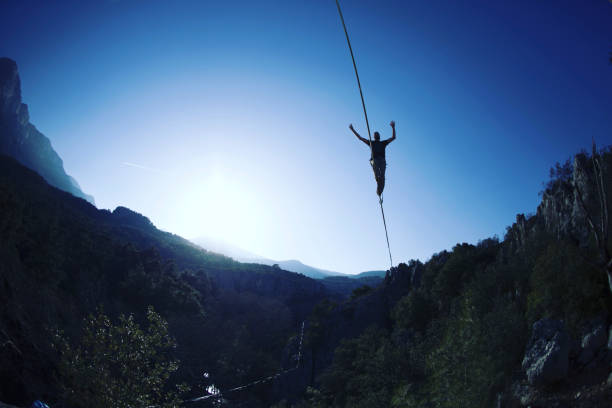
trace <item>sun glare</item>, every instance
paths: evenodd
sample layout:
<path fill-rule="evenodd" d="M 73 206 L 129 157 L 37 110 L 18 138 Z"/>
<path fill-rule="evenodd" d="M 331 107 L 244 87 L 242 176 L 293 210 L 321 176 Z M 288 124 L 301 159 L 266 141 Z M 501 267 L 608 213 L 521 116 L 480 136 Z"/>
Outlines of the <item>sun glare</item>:
<path fill-rule="evenodd" d="M 221 172 L 215 172 L 203 181 L 187 181 L 182 199 L 175 206 L 176 225 L 178 225 L 180 230 L 179 234 L 191 238 L 206 236 L 246 248 L 252 248 L 256 242 L 258 226 L 261 222 L 261 214 L 257 196 L 245 185 L 239 181 L 229 178 Z"/>

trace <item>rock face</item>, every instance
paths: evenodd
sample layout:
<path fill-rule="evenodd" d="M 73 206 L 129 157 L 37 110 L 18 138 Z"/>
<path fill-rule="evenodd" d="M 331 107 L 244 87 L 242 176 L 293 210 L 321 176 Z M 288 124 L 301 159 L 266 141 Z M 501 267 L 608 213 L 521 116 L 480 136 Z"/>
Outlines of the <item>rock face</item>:
<path fill-rule="evenodd" d="M 538 218 L 542 221 L 547 232 L 559 239 L 568 238 L 584 246 L 588 245 L 591 232 L 588 227 L 585 207 L 591 212 L 595 222 L 599 220 L 599 202 L 597 191 L 595 187 L 596 183 L 592 162 L 585 153 L 579 153 L 574 158 L 572 162 L 568 162 L 557 170 L 558 180 L 550 186 L 543 192 L 542 201 L 537 210 Z"/>
<path fill-rule="evenodd" d="M 394 304 L 396 302 L 410 290 L 413 288 L 419 288 L 424 267 L 420 261 L 411 260 L 408 264 L 401 263 L 396 267 L 390 269 L 385 276 L 385 287 L 386 295 L 390 304 Z"/>
<path fill-rule="evenodd" d="M 565 378 L 568 372 L 569 360 L 569 336 L 562 321 L 549 319 L 543 319 L 534 323 L 532 332 L 522 364 L 530 384 L 538 386 L 552 383 Z"/>
<path fill-rule="evenodd" d="M 587 364 L 592 361 L 599 351 L 604 348 L 608 339 L 608 335 L 604 321 L 601 319 L 598 321 L 594 322 L 587 332 L 582 338 L 581 343 L 581 352 L 578 361 L 582 364 Z"/>
<path fill-rule="evenodd" d="M 29 121 L 29 114 L 27 105 L 22 103 L 20 80 L 16 62 L 7 58 L 0 58 L 0 153 L 14 158 L 26 166 L 40 174 L 49 184 L 94 203 L 93 197 L 84 193 L 76 181 L 65 172 L 62 161 L 51 145 L 49 139 L 37 130 Z"/>

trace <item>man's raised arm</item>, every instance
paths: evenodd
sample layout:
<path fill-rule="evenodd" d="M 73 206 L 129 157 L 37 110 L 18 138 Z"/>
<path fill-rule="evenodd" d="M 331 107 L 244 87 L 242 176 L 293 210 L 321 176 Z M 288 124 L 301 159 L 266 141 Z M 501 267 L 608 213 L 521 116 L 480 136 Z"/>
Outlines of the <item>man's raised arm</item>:
<path fill-rule="evenodd" d="M 386 140 L 387 143 L 389 143 L 396 139 L 396 137 L 395 122 L 391 120 L 390 125 L 392 128 L 392 136 L 391 138 Z"/>
<path fill-rule="evenodd" d="M 354 133 L 356 137 L 367 145 L 369 146 L 370 145 L 369 141 L 359 135 L 355 130 L 352 124 L 350 124 L 349 127 L 350 130 Z"/>

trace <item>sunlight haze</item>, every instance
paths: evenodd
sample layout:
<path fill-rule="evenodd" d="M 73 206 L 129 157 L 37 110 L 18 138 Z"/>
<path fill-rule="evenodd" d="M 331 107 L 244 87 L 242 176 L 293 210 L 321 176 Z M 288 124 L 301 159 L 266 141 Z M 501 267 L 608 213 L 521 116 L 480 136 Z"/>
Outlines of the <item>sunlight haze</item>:
<path fill-rule="evenodd" d="M 347 273 L 389 268 L 387 248 L 367 147 L 349 132 L 349 122 L 366 138 L 367 132 L 350 57 L 334 1 L 180 2 L 128 0 L 60 3 L 3 2 L 0 20 L 0 55 L 17 60 L 31 122 L 52 141 L 67 170 L 102 209 L 123 205 L 150 218 L 158 228 L 189 238 L 209 235 L 270 259 L 296 259 L 318 268 Z M 612 5 L 607 2 L 541 1 L 537 2 L 445 1 L 342 1 L 362 81 L 371 127 L 385 139 L 391 136 L 390 120 L 397 121 L 397 139 L 387 149 L 387 179 L 384 201 L 394 264 L 416 258 L 424 259 L 459 242 L 472 242 L 503 233 L 519 213 L 535 212 L 549 167 L 596 141 L 600 145 L 612 144 L 612 67 L 608 62 L 611 40 Z"/>

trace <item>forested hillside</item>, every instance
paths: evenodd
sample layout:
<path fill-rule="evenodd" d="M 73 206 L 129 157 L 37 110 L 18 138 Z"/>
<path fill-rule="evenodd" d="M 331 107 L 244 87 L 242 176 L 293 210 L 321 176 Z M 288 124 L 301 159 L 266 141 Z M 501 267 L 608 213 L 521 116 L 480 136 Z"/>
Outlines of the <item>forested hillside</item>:
<path fill-rule="evenodd" d="M 301 381 L 311 384 L 301 402 L 292 406 L 307 407 L 502 407 L 529 406 L 602 407 L 612 405 L 612 377 L 608 379 L 612 357 L 609 331 L 612 299 L 609 283 L 611 245 L 608 236 L 610 221 L 607 214 L 612 198 L 612 154 L 608 148 L 600 152 L 593 147 L 592 155 L 584 152 L 551 170 L 551 180 L 545 185 L 541 203 L 534 215 L 519 215 L 502 240 L 495 238 L 484 239 L 477 244 L 459 243 L 451 250 L 438 253 L 425 263 L 414 261 L 390 269 L 381 288 L 364 292 L 345 303 L 319 303 L 309 322 L 306 357 Z M 276 407 L 291 406 L 292 398 Z"/>
<path fill-rule="evenodd" d="M 54 331 L 61 328 L 75 343 L 85 316 L 101 309 L 114 320 L 120 314 L 135 314 L 137 321 L 143 321 L 147 307 L 151 305 L 168 321 L 171 335 L 176 337 L 178 345 L 173 354 L 181 361 L 175 380 L 187 382 L 192 388 L 193 395 L 201 394 L 211 383 L 227 388 L 277 371 L 287 339 L 298 331 L 302 321 L 316 303 L 325 297 L 325 289 L 321 284 L 309 278 L 268 266 L 240 264 L 228 258 L 207 252 L 177 236 L 157 230 L 148 219 L 125 208 L 119 208 L 112 212 L 97 209 L 87 202 L 50 186 L 38 175 L 3 155 L 0 160 L 0 296 L 3 300 L 0 321 L 0 400 L 20 404 L 43 397 L 52 402 L 61 401 L 61 391 L 64 379 L 57 372 L 58 354 L 52 347 Z M 242 401 L 251 401 L 252 406 L 262 406 L 266 390 L 250 389 L 239 396 Z"/>

